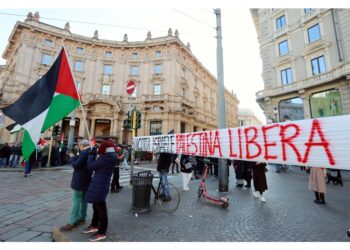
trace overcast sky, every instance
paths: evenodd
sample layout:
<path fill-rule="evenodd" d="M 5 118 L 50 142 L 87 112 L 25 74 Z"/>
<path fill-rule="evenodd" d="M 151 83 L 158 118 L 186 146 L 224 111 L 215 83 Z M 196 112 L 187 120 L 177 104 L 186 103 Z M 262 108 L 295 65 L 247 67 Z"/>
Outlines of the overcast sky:
<path fill-rule="evenodd" d="M 145 40 L 147 32 L 151 31 L 153 37 L 166 36 L 168 28 L 177 29 L 184 44 L 190 43 L 192 52 L 211 73 L 216 77 L 216 32 L 214 28 L 216 24 L 215 16 L 206 1 L 202 2 L 201 7 L 192 4 L 188 4 L 173 8 L 164 6 L 163 1 L 152 5 L 153 1 L 147 1 L 147 9 L 142 1 L 131 6 L 138 6 L 138 8 L 123 4 L 119 6 L 118 1 L 109 8 L 99 9 L 107 5 L 103 4 L 96 6 L 97 2 L 84 2 L 83 9 L 76 7 L 80 6 L 77 1 L 72 1 L 72 8 L 68 9 L 57 8 L 57 4 L 51 6 L 46 3 L 38 5 L 37 3 L 28 8 L 28 2 L 23 4 L 14 6 L 9 3 L 11 8 L 0 8 L 0 48 L 0 52 L 4 52 L 9 37 L 16 21 L 23 21 L 28 12 L 40 11 L 41 21 L 56 26 L 63 28 L 66 21 L 70 21 L 71 32 L 82 35 L 92 37 L 95 30 L 99 30 L 99 38 L 121 41 L 126 32 L 130 41 L 141 41 Z M 236 93 L 240 102 L 239 107 L 252 109 L 260 119 L 266 121 L 262 111 L 255 101 L 255 93 L 263 88 L 263 82 L 261 77 L 262 67 L 256 31 L 249 10 L 249 6 L 232 6 L 225 4 L 221 7 L 224 60 L 224 84 L 227 89 Z M 45 18 L 57 18 L 65 21 L 56 21 Z M 80 21 L 99 24 L 84 24 L 74 21 Z M 5 60 L 1 57 L 0 64 L 5 64 Z M 21 15 L 23 16 L 11 16 L 3 13 Z M 157 9 L 149 6 L 157 6 Z M 61 0 L 60 3 L 68 1 Z M 68 6 L 63 4 L 61 6 Z"/>

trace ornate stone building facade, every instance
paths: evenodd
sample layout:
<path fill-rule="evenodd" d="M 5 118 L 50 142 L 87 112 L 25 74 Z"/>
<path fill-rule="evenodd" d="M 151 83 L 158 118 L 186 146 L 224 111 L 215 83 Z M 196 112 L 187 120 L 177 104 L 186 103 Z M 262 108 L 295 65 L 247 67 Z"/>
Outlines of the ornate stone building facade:
<path fill-rule="evenodd" d="M 33 16 L 30 12 L 25 22 L 17 22 L 9 38 L 9 42 L 3 54 L 6 63 L 3 74 L 3 87 L 1 91 L 1 107 L 13 102 L 40 77 L 45 74 L 54 61 L 63 44 L 67 50 L 73 74 L 83 102 L 83 109 L 86 115 L 88 128 L 92 137 L 114 137 L 120 142 L 131 142 L 131 132 L 123 126 L 127 112 L 133 107 L 142 112 L 142 126 L 138 131 L 138 136 L 145 135 L 164 134 L 174 128 L 176 133 L 209 130 L 217 128 L 216 87 L 216 79 L 199 61 L 192 53 L 189 44 L 184 45 L 179 38 L 179 32 L 169 29 L 167 36 L 155 38 L 148 32 L 146 40 L 137 42 L 129 42 L 126 33 L 122 41 L 101 40 L 97 30 L 91 38 L 71 33 L 69 22 L 63 29 L 40 22 L 38 12 Z M 235 94 L 226 90 L 225 92 L 227 115 L 227 127 L 238 127 L 238 100 Z M 81 109 L 77 109 L 76 116 L 75 137 L 87 137 L 86 131 L 82 116 Z M 1 142 L 10 141 L 18 141 L 21 135 L 10 135 L 5 129 L 1 129 L 0 134 Z M 135 91 L 130 97 L 126 92 L 126 86 L 129 81 L 133 81 L 137 84 Z M 63 133 L 68 136 L 70 117 L 66 117 L 62 122 Z M 5 118 L 5 126 L 12 122 Z"/>
<path fill-rule="evenodd" d="M 248 109 L 239 109 L 238 112 L 238 118 L 239 126 L 250 126 L 259 125 L 263 125 L 263 122 L 258 119 L 258 118 L 252 110 Z"/>
<path fill-rule="evenodd" d="M 260 45 L 260 53 L 263 64 L 263 73 L 264 89 L 256 94 L 257 101 L 260 105 L 269 121 L 297 120 L 350 113 L 350 9 L 252 9 L 251 13 L 256 29 Z"/>

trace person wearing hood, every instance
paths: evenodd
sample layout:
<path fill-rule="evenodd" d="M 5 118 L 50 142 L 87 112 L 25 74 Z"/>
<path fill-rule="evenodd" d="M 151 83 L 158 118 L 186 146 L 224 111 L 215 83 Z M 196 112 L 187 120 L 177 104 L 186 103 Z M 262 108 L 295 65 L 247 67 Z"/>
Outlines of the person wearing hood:
<path fill-rule="evenodd" d="M 115 167 L 117 163 L 117 153 L 116 155 L 117 148 L 111 140 L 105 140 L 100 146 L 98 151 L 99 157 L 95 160 L 93 154 L 90 154 L 88 160 L 88 169 L 93 172 L 93 176 L 89 187 L 85 197 L 86 203 L 93 203 L 93 217 L 90 226 L 81 232 L 85 234 L 95 233 L 89 241 L 98 241 L 106 239 L 107 235 L 106 233 L 108 225 L 108 218 L 106 201 L 109 190 L 112 175 Z"/>

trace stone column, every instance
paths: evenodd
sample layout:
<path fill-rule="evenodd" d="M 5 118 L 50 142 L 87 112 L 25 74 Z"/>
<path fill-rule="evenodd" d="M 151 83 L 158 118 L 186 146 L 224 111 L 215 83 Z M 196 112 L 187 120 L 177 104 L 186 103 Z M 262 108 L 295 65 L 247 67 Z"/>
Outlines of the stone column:
<path fill-rule="evenodd" d="M 90 136 L 93 138 L 95 135 L 95 128 L 96 118 L 91 118 L 90 131 Z"/>
<path fill-rule="evenodd" d="M 110 121 L 110 136 L 114 136 L 115 132 L 114 134 L 114 124 L 115 122 L 112 118 Z"/>
<path fill-rule="evenodd" d="M 86 136 L 85 125 L 85 121 L 81 118 L 80 117 L 79 126 L 79 130 L 78 135 L 81 137 L 85 138 Z"/>
<path fill-rule="evenodd" d="M 304 117 L 304 119 L 310 119 L 311 117 L 311 109 L 309 101 L 309 98 L 305 92 L 300 93 L 299 91 L 299 95 L 300 97 L 303 101 Z"/>

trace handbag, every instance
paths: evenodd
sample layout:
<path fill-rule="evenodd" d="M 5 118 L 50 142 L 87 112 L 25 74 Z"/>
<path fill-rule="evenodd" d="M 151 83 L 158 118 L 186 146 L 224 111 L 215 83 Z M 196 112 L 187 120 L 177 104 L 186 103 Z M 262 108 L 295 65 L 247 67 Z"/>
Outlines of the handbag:
<path fill-rule="evenodd" d="M 193 167 L 192 166 L 191 162 L 189 162 L 185 164 L 186 171 L 187 170 L 189 169 Z"/>
<path fill-rule="evenodd" d="M 175 161 L 179 166 L 180 164 L 180 158 L 178 156 L 175 160 Z"/>

